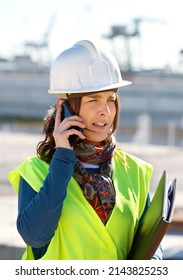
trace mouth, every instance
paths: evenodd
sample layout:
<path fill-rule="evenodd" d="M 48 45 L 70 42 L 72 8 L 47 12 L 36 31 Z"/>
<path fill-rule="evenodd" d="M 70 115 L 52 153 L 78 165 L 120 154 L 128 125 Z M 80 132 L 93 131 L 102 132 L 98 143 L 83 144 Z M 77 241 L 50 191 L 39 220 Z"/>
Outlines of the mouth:
<path fill-rule="evenodd" d="M 94 132 L 103 132 L 109 129 L 109 123 L 105 122 L 94 122 L 90 124 L 90 126 L 85 128 L 85 130 L 91 131 Z"/>
<path fill-rule="evenodd" d="M 99 122 L 98 123 L 94 123 L 92 124 L 96 127 L 104 127 L 108 124 L 106 123 Z"/>

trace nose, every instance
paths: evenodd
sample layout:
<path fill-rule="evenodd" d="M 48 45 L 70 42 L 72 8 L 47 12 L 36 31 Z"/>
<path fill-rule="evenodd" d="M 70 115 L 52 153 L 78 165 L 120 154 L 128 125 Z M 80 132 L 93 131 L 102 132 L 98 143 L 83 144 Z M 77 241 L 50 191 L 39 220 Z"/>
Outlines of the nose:
<path fill-rule="evenodd" d="M 110 115 L 111 112 L 109 106 L 108 102 L 101 102 L 100 106 L 99 107 L 99 114 L 101 115 L 105 115 L 106 116 Z"/>

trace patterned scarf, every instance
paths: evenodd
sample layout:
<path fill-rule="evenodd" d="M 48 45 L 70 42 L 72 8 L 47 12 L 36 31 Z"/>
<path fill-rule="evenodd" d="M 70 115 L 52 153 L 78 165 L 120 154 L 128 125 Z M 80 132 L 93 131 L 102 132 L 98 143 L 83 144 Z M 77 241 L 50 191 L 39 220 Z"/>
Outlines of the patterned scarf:
<path fill-rule="evenodd" d="M 115 142 L 111 139 L 110 139 L 103 142 L 101 146 L 92 146 L 91 144 L 83 142 L 77 143 L 74 147 L 75 152 L 78 159 L 76 163 L 73 176 L 77 180 L 81 187 L 83 191 L 84 196 L 94 209 L 104 224 L 107 222 L 112 212 L 115 202 L 115 192 L 111 178 L 112 172 L 112 166 L 111 161 L 115 147 Z M 92 173 L 88 172 L 84 167 L 81 162 L 99 165 L 100 169 L 100 173 Z"/>

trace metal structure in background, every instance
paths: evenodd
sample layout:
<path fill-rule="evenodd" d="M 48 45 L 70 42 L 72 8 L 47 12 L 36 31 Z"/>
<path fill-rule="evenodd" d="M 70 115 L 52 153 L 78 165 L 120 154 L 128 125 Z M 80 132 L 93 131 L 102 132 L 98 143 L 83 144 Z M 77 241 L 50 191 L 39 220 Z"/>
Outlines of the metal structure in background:
<path fill-rule="evenodd" d="M 120 141 L 127 142 L 135 142 L 147 144 L 161 144 L 179 146 L 183 146 L 183 81 L 183 73 L 167 73 L 163 70 L 149 71 L 133 71 L 132 59 L 128 45 L 130 38 L 140 38 L 141 34 L 139 26 L 144 21 L 163 23 L 162 21 L 154 19 L 137 18 L 133 20 L 131 28 L 125 25 L 111 26 L 111 34 L 104 36 L 112 42 L 116 37 L 123 38 L 127 41 L 128 65 L 129 70 L 123 73 L 123 79 L 132 81 L 132 85 L 125 87 L 120 90 L 121 112 L 118 132 L 117 136 Z M 48 94 L 49 84 L 49 73 L 50 67 L 45 67 L 38 62 L 38 63 L 31 59 L 31 53 L 17 56 L 11 61 L 0 59 L 0 130 L 16 129 L 17 121 L 26 122 L 31 120 L 35 122 L 41 122 L 48 109 L 54 104 L 56 97 Z M 27 48 L 34 51 L 41 52 L 48 47 L 48 39 L 55 19 L 55 14 L 50 19 L 46 32 L 40 42 L 26 42 Z"/>
<path fill-rule="evenodd" d="M 28 56 L 32 57 L 36 56 L 37 61 L 42 62 L 43 58 L 42 56 L 44 51 L 46 50 L 46 55 L 48 55 L 49 45 L 49 37 L 53 28 L 56 18 L 56 17 L 55 13 L 51 15 L 46 31 L 44 32 L 41 40 L 39 41 L 29 41 L 25 42 L 24 46 L 25 48 L 25 52 L 28 53 Z"/>
<path fill-rule="evenodd" d="M 121 141 L 134 142 L 132 141 L 154 144 L 166 144 L 179 146 L 183 146 L 183 92 L 182 88 L 183 74 L 171 74 L 147 72 L 127 72 L 123 73 L 124 79 L 132 81 L 132 85 L 122 88 L 119 93 L 121 104 L 121 112 L 118 133 L 118 137 Z M 8 123 L 12 125 L 18 121 L 16 120 L 28 121 L 32 120 L 37 121 L 41 121 L 47 111 L 54 103 L 56 97 L 48 94 L 49 82 L 49 71 L 22 71 L 0 71 L 0 121 L 1 119 L 0 130 L 4 122 Z"/>
<path fill-rule="evenodd" d="M 110 32 L 108 35 L 104 35 L 103 37 L 111 40 L 111 41 L 114 45 L 114 40 L 118 37 L 122 38 L 124 40 L 125 48 L 126 62 L 124 66 L 123 64 L 123 68 L 125 67 L 127 71 L 132 71 L 133 69 L 133 60 L 132 53 L 130 49 L 130 40 L 133 38 L 137 38 L 139 42 L 139 52 L 140 52 L 141 52 L 141 37 L 142 35 L 140 29 L 140 25 L 145 22 L 147 22 L 159 24 L 164 24 L 166 23 L 162 20 L 151 18 L 134 18 L 130 24 L 126 25 L 112 25 L 111 28 Z M 139 53 L 139 57 L 142 55 Z"/>

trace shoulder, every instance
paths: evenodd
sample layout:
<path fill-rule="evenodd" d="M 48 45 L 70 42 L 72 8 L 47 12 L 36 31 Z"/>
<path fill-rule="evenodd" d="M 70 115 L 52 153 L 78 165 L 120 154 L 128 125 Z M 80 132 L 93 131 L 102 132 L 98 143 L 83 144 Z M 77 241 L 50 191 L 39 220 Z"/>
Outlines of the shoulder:
<path fill-rule="evenodd" d="M 41 168 L 42 171 L 46 170 L 44 171 L 48 170 L 49 165 L 38 157 L 39 156 L 34 156 L 27 158 L 23 163 L 24 165 L 29 166 L 32 168 L 37 169 Z"/>
<path fill-rule="evenodd" d="M 20 178 L 21 177 L 28 182 L 30 186 L 32 186 L 37 192 L 40 187 L 41 187 L 42 183 L 47 175 L 48 173 L 49 165 L 43 161 L 37 156 L 31 156 L 33 157 L 29 157 L 24 161 L 18 165 L 18 166 L 8 173 L 8 178 L 10 182 L 15 189 L 17 191 L 18 191 Z M 35 188 L 36 185 L 36 190 Z"/>
<path fill-rule="evenodd" d="M 29 157 L 19 165 L 15 168 L 16 171 L 20 173 L 20 175 L 26 174 L 28 171 L 31 177 L 31 172 L 37 173 L 41 175 L 41 174 L 43 175 L 47 173 L 48 171 L 49 165 L 38 157 L 39 156 L 31 156 L 33 157 Z"/>
<path fill-rule="evenodd" d="M 117 160 L 121 160 L 124 165 L 129 169 L 129 168 L 134 169 L 143 169 L 152 173 L 153 169 L 153 165 L 148 162 L 138 157 L 126 152 L 123 150 L 119 148 L 116 148 L 115 151 L 115 155 L 114 155 Z"/>
<path fill-rule="evenodd" d="M 141 209 L 141 213 L 143 211 L 146 199 L 149 189 L 153 171 L 153 166 L 148 162 L 121 149 L 117 149 L 115 150 L 114 159 L 114 165 L 115 173 L 117 174 L 121 174 L 117 176 L 123 177 L 123 182 L 125 179 L 128 180 L 129 186 L 132 186 L 134 192 L 144 194 L 140 196 L 140 205 L 142 205 Z"/>

